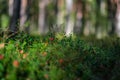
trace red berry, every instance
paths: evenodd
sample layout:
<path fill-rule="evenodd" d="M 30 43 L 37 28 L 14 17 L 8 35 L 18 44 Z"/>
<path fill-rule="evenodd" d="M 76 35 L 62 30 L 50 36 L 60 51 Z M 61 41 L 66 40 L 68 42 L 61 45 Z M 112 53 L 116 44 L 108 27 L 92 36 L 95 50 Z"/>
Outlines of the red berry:
<path fill-rule="evenodd" d="M 43 52 L 42 55 L 45 56 L 47 55 L 47 52 Z"/>
<path fill-rule="evenodd" d="M 19 66 L 19 62 L 16 60 L 14 61 L 13 62 L 13 66 L 17 68 Z"/>
<path fill-rule="evenodd" d="M 54 39 L 52 36 L 50 39 L 49 37 L 50 41 L 51 41 L 55 40 Z"/>
<path fill-rule="evenodd" d="M 0 59 L 1 61 L 4 57 L 1 53 L 0 55 Z"/>
<path fill-rule="evenodd" d="M 49 78 L 48 74 L 44 74 L 45 79 L 48 79 Z"/>
<path fill-rule="evenodd" d="M 63 59 L 59 59 L 59 63 L 61 64 L 65 61 Z"/>

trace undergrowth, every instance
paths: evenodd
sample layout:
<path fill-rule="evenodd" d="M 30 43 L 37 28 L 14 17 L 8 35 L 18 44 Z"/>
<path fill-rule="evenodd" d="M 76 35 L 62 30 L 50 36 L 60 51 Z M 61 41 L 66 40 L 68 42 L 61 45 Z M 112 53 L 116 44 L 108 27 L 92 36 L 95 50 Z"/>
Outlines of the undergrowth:
<path fill-rule="evenodd" d="M 120 39 L 116 38 L 114 39 L 110 38 L 101 40 L 93 39 L 90 40 L 86 38 L 75 37 L 73 38 L 72 36 L 68 37 L 62 35 L 62 39 L 60 36 L 60 38 L 52 34 L 44 36 L 33 36 L 21 33 L 13 37 L 3 40 L 2 36 L 1 38 L 0 45 L 0 80 L 119 80 L 120 72 L 120 49 L 119 51 L 120 45 Z"/>

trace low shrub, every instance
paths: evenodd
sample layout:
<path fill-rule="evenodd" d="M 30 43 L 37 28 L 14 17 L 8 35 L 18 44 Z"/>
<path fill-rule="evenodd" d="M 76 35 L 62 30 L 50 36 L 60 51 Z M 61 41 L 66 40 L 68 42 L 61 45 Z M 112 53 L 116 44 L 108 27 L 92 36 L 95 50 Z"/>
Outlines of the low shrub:
<path fill-rule="evenodd" d="M 93 39 L 93 41 L 89 41 L 86 39 L 82 39 L 78 37 L 74 38 L 72 36 L 68 37 L 64 36 L 60 39 L 54 36 L 49 35 L 45 36 L 32 36 L 25 34 L 18 34 L 17 36 L 8 39 L 3 42 L 1 41 L 0 47 L 4 42 L 4 44 L 0 49 L 0 79 L 3 80 L 119 80 L 120 72 L 120 49 L 119 51 L 120 45 L 120 40 L 117 38 L 113 40 L 114 39 L 97 40 Z"/>

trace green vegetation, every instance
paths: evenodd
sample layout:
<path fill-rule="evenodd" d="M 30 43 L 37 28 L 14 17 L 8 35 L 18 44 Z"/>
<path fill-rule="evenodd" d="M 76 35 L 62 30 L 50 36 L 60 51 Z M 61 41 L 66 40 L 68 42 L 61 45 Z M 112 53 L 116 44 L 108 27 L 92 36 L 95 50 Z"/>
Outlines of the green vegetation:
<path fill-rule="evenodd" d="M 109 38 L 104 39 L 100 40 L 91 39 L 74 37 L 67 37 L 59 35 L 59 38 L 57 35 L 57 37 L 53 35 L 41 36 L 40 37 L 36 36 L 32 36 L 25 34 L 19 34 L 14 37 L 4 40 L 3 41 L 1 37 L 0 46 L 0 80 L 119 80 L 120 78 L 120 53 L 120 49 L 119 51 L 120 45 L 120 39 L 116 38 L 113 39 Z"/>

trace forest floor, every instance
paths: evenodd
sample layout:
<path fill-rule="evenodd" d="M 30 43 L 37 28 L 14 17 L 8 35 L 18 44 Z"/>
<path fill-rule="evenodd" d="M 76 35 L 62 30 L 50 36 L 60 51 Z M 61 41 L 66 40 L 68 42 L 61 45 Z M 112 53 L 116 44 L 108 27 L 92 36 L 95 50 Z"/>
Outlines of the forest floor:
<path fill-rule="evenodd" d="M 99 40 L 91 38 L 70 37 L 66 37 L 62 35 L 56 35 L 58 36 L 53 35 L 41 36 L 32 36 L 25 34 L 17 34 L 16 36 L 6 39 L 2 37 L 0 37 L 0 80 L 120 80 L 120 39 L 118 38 L 107 38 Z"/>

